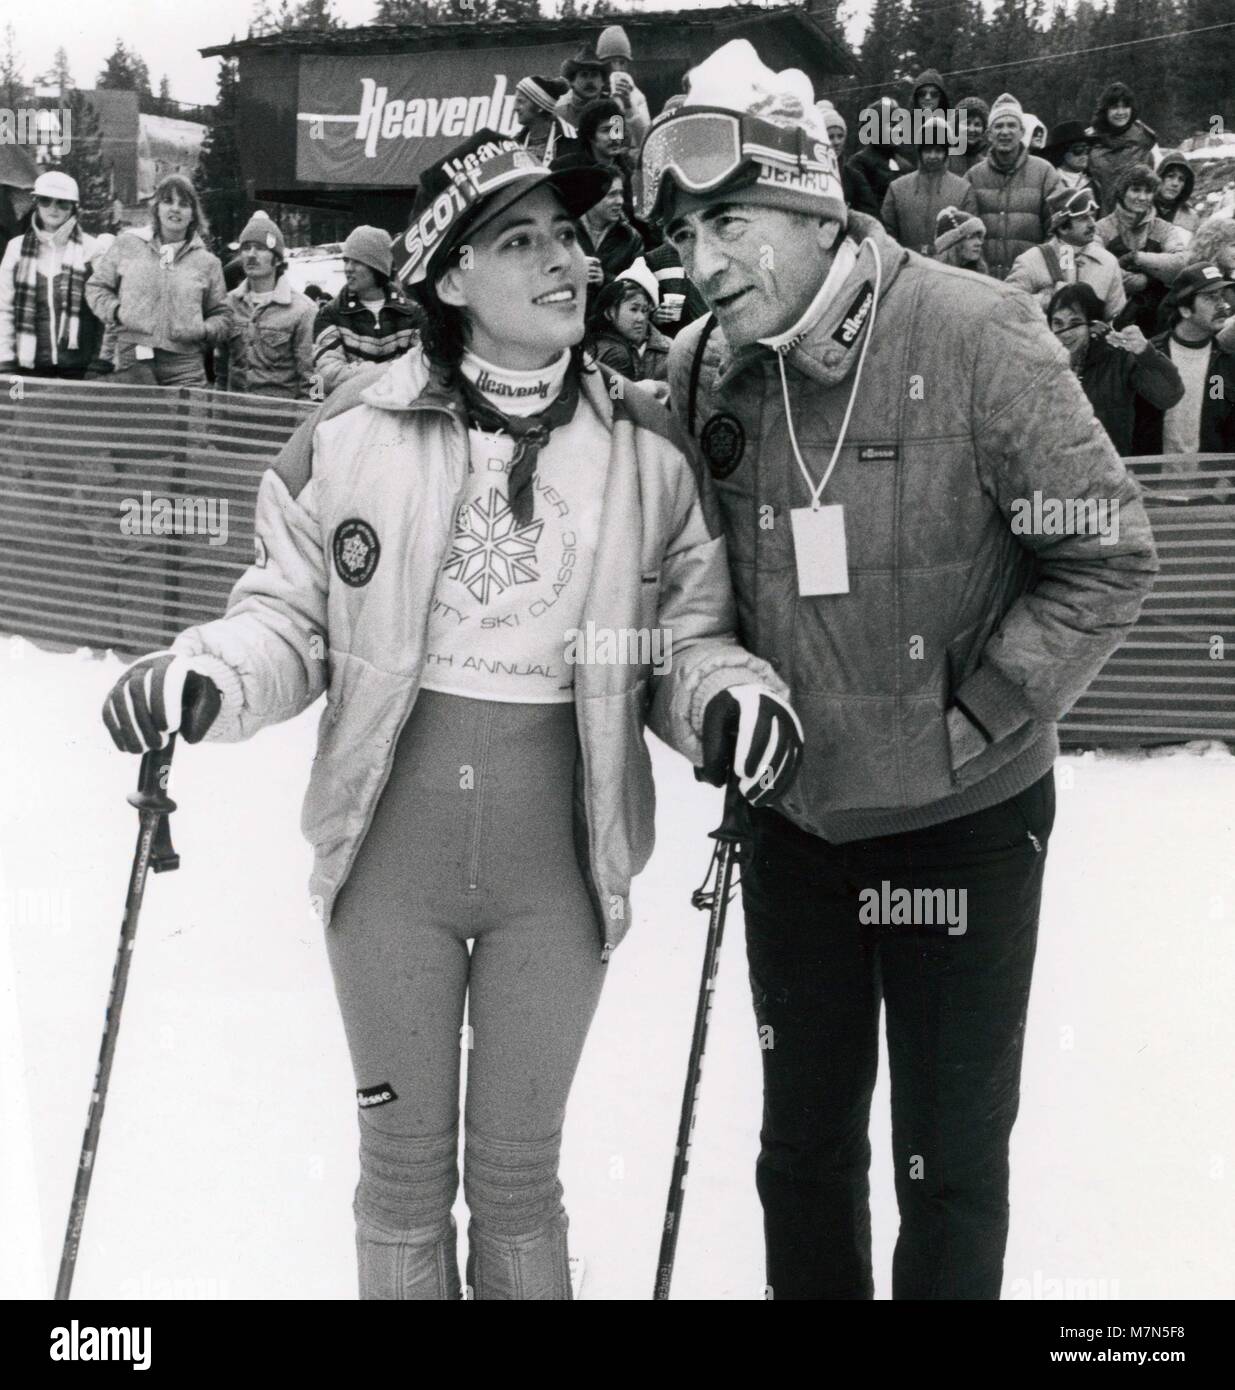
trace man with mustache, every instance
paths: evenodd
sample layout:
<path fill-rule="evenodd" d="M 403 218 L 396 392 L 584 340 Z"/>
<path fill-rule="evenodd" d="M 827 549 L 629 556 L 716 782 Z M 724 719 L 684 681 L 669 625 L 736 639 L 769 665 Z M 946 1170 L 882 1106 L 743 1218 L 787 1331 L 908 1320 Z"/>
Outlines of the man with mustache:
<path fill-rule="evenodd" d="M 743 886 L 750 973 L 764 1069 L 764 1113 L 756 1181 L 764 1212 L 769 1296 L 806 1300 L 872 1298 L 867 1135 L 882 1003 L 886 1004 L 900 1233 L 892 1273 L 894 1298 L 998 1298 L 1008 1226 L 1008 1164 L 1046 853 L 1054 812 L 1055 727 L 1135 621 L 1157 564 L 1140 494 L 1104 435 L 1038 307 L 1019 291 L 902 249 L 875 220 L 847 210 L 823 120 L 745 41 L 733 41 L 692 70 L 686 103 L 651 129 L 643 151 L 645 216 L 656 215 L 713 313 L 680 332 L 669 359 L 673 411 L 727 545 L 742 641 L 784 677 L 805 730 L 801 774 L 776 811 L 757 811 Z M 1046 534 L 1050 500 L 1118 515 L 1118 534 Z M 930 905 L 950 901 L 966 907 L 946 921 Z"/>

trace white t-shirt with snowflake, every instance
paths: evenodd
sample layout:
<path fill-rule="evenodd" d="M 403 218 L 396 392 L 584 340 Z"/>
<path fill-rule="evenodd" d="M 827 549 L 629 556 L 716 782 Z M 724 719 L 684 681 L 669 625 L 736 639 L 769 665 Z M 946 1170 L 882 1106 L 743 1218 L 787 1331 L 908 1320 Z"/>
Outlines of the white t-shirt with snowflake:
<path fill-rule="evenodd" d="M 582 394 L 571 423 L 556 428 L 539 454 L 533 482 L 534 506 L 531 522 L 518 526 L 508 501 L 508 474 L 515 447 L 512 438 L 469 429 L 469 467 L 464 493 L 455 515 L 451 545 L 438 577 L 429 626 L 422 687 L 472 698 L 522 703 L 564 703 L 573 700 L 573 666 L 566 662 L 567 633 L 579 627 L 593 567 L 610 443 L 605 425 Z M 467 354 L 462 369 L 505 414 L 524 415 L 543 410 L 559 392 L 570 354 L 538 373 L 510 372 Z"/>

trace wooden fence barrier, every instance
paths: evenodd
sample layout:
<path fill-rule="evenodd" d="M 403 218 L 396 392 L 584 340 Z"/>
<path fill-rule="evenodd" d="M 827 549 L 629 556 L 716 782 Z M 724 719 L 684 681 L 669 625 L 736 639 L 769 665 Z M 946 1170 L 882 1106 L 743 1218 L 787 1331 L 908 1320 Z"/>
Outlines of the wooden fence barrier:
<path fill-rule="evenodd" d="M 235 579 L 253 557 L 253 518 L 257 481 L 313 404 L 189 388 L 166 388 L 14 378 L 0 381 L 0 631 L 76 646 L 111 647 L 125 654 L 158 650 L 187 625 L 220 615 Z"/>
<path fill-rule="evenodd" d="M 112 647 L 126 656 L 162 648 L 184 627 L 220 615 L 232 584 L 253 556 L 253 505 L 260 475 L 313 405 L 190 388 L 156 388 L 18 379 L 0 393 L 0 631 L 73 646 Z M 1135 629 L 1061 724 L 1061 740 L 1068 746 L 1141 745 L 1211 738 L 1235 742 L 1235 455 L 1128 459 L 1142 485 L 1161 560 L 1161 572 Z M 163 516 L 180 504 L 177 532 L 160 533 Z"/>

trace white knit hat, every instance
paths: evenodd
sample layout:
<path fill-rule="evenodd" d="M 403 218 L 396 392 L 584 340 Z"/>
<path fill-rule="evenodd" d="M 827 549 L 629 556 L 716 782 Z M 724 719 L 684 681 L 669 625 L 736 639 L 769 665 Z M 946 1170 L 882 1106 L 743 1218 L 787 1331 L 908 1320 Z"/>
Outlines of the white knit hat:
<path fill-rule="evenodd" d="M 72 202 L 76 204 L 80 202 L 79 186 L 72 177 L 63 171 L 54 170 L 41 173 L 36 180 L 32 192 L 33 198 L 44 197 Z"/>
<path fill-rule="evenodd" d="M 815 107 L 822 115 L 826 126 L 829 130 L 838 127 L 847 134 L 847 124 L 844 118 L 831 101 L 826 98 L 815 102 Z"/>
<path fill-rule="evenodd" d="M 630 266 L 615 277 L 618 280 L 628 280 L 634 282 L 648 294 L 654 308 L 659 305 L 659 285 L 654 273 L 648 265 L 644 257 L 638 257 Z"/>
<path fill-rule="evenodd" d="M 597 56 L 602 59 L 623 58 L 629 61 L 633 60 L 630 42 L 621 25 L 612 25 L 603 30 L 596 44 Z"/>
<path fill-rule="evenodd" d="M 726 43 L 688 73 L 688 94 L 680 110 L 685 112 L 696 106 L 714 107 L 750 115 L 780 127 L 802 129 L 810 143 L 810 162 L 801 177 L 785 177 L 785 169 L 769 169 L 741 190 L 741 201 L 811 213 L 844 223 L 848 216 L 835 154 L 831 147 L 824 114 L 815 106 L 809 77 L 796 68 L 777 73 L 765 65 L 749 40 L 739 39 Z"/>
<path fill-rule="evenodd" d="M 988 124 L 988 130 L 1001 117 L 1014 116 L 1024 130 L 1024 113 L 1020 101 L 1009 93 L 1002 93 L 993 103 L 990 112 Z"/>

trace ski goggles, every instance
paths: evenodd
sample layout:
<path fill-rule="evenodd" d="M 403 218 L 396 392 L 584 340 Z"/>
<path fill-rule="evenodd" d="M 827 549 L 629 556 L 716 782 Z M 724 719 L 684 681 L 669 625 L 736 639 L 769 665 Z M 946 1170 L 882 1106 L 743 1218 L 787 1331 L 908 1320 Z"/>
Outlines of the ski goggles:
<path fill-rule="evenodd" d="M 719 108 L 681 108 L 651 128 L 642 151 L 643 190 L 640 214 L 653 219 L 660 209 L 668 178 L 673 180 L 681 190 L 697 196 L 711 193 L 744 175 L 757 180 L 761 165 L 806 178 L 835 174 L 835 157 L 828 143 L 814 140 L 799 126 L 783 127 L 753 116 Z"/>

